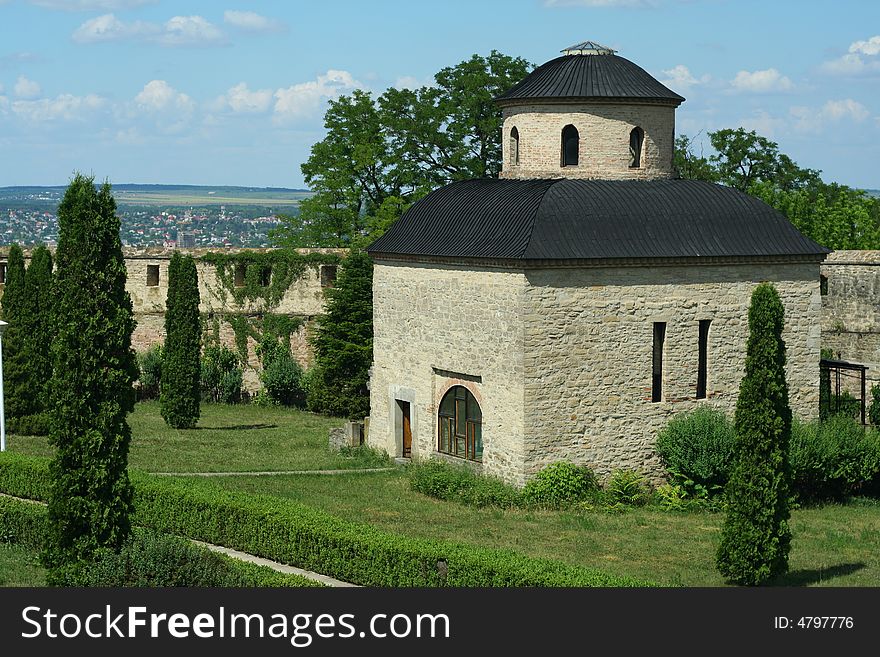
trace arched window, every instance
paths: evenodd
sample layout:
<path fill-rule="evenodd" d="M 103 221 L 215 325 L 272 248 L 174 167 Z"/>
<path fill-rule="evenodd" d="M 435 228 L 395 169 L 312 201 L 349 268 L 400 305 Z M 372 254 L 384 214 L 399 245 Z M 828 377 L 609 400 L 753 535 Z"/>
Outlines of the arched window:
<path fill-rule="evenodd" d="M 634 127 L 630 134 L 630 142 L 629 146 L 630 152 L 630 168 L 639 168 L 641 165 L 642 148 L 644 139 L 644 131 L 639 127 Z"/>
<path fill-rule="evenodd" d="M 453 386 L 442 398 L 438 414 L 438 451 L 447 454 L 475 461 L 481 461 L 483 452 L 481 424 L 482 416 L 480 407 L 471 392 L 462 386 Z"/>
<path fill-rule="evenodd" d="M 511 164 L 516 165 L 520 164 L 519 147 L 519 135 L 518 130 L 514 125 L 510 132 L 510 160 Z"/>
<path fill-rule="evenodd" d="M 566 125 L 562 131 L 562 166 L 578 166 L 579 144 L 579 135 L 577 129 L 572 125 Z"/>

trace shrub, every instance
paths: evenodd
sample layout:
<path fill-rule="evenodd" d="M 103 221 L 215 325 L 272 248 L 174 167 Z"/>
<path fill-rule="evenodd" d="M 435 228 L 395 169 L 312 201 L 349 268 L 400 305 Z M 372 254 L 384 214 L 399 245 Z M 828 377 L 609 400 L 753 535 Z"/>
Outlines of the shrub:
<path fill-rule="evenodd" d="M 88 560 L 94 551 L 103 547 L 118 549 L 128 537 L 132 490 L 126 468 L 131 433 L 125 416 L 133 410 L 135 399 L 133 384 L 139 372 L 130 339 L 135 325 L 131 300 L 125 288 L 126 272 L 120 240 L 120 222 L 109 183 L 96 190 L 93 178 L 77 174 L 69 185 L 59 206 L 55 314 L 57 334 L 52 346 L 53 374 L 50 385 L 51 443 L 57 447 L 52 468 L 53 484 L 49 505 L 49 535 L 42 557 L 49 571 L 46 579 L 51 585 L 56 571 L 77 561 Z"/>
<path fill-rule="evenodd" d="M 195 426 L 200 415 L 200 354 L 201 326 L 198 308 L 199 304 L 198 277 L 194 259 L 189 255 L 183 255 L 175 251 L 170 259 L 165 320 L 166 341 L 164 350 L 160 386 L 161 415 L 170 428 L 187 429 Z"/>
<path fill-rule="evenodd" d="M 200 384 L 204 398 L 208 401 L 231 404 L 240 402 L 243 376 L 236 353 L 224 346 L 211 345 L 204 348 L 201 366 Z"/>
<path fill-rule="evenodd" d="M 650 493 L 647 482 L 644 476 L 635 470 L 615 470 L 604 488 L 604 496 L 607 503 L 611 505 L 636 506 L 642 506 L 650 499 Z"/>
<path fill-rule="evenodd" d="M 46 412 L 37 414 L 14 418 L 10 418 L 8 424 L 8 428 L 11 433 L 22 436 L 48 436 L 50 429 L 50 417 Z"/>
<path fill-rule="evenodd" d="M 479 475 L 466 466 L 456 465 L 437 459 L 430 459 L 411 464 L 408 470 L 410 485 L 413 490 L 432 497 L 478 507 L 494 506 L 505 508 L 517 506 L 520 501 L 520 492 L 515 488 L 494 477 Z"/>
<path fill-rule="evenodd" d="M 870 393 L 870 402 L 868 410 L 869 422 L 876 427 L 880 427 L 880 383 L 876 383 L 871 386 Z"/>
<path fill-rule="evenodd" d="M 649 586 L 653 584 L 551 560 L 533 558 L 508 550 L 485 548 L 447 541 L 423 539 L 390 533 L 366 524 L 345 520 L 295 502 L 274 497 L 224 491 L 209 481 L 180 481 L 148 475 L 134 471 L 131 476 L 135 487 L 135 522 L 165 532 L 222 545 L 366 586 L 404 587 L 425 586 L 484 587 L 530 586 L 537 587 Z M 46 459 L 26 458 L 0 453 L 0 490 L 24 496 L 26 491 L 45 496 Z"/>
<path fill-rule="evenodd" d="M 563 508 L 585 499 L 597 492 L 598 487 L 594 473 L 588 467 L 578 466 L 568 462 L 558 462 L 549 465 L 544 468 L 528 481 L 522 492 L 524 500 L 531 505 L 548 508 Z"/>
<path fill-rule="evenodd" d="M 140 400 L 150 400 L 158 398 L 162 373 L 162 368 L 163 350 L 162 345 L 153 345 L 146 351 L 138 354 L 139 378 L 138 396 Z"/>
<path fill-rule="evenodd" d="M 733 427 L 723 412 L 707 406 L 700 406 L 694 410 L 676 415 L 658 435 L 656 448 L 663 464 L 679 483 L 692 482 L 692 487 L 701 486 L 708 492 L 724 486 L 728 481 L 735 440 Z"/>
<path fill-rule="evenodd" d="M 735 417 L 736 439 L 732 472 L 725 491 L 727 507 L 716 562 L 718 569 L 727 580 L 741 585 L 758 585 L 787 571 L 791 536 L 788 525 L 790 488 L 789 445 L 791 434 L 791 414 L 785 377 L 785 345 L 781 337 L 784 323 L 784 308 L 775 288 L 770 283 L 761 283 L 754 289 L 748 313 L 749 334 L 745 362 L 745 373 L 740 386 Z"/>
<path fill-rule="evenodd" d="M 303 371 L 301 367 L 289 353 L 284 353 L 273 359 L 263 370 L 261 374 L 261 379 L 266 393 L 270 399 L 282 405 L 302 408 L 305 404 L 305 393 L 302 385 Z"/>
<path fill-rule="evenodd" d="M 866 430 L 858 423 L 849 417 L 837 414 L 824 422 L 805 424 L 797 421 L 793 421 L 790 459 L 794 494 L 800 502 L 812 502 L 831 499 L 837 500 L 866 491 L 880 471 L 880 439 L 876 431 Z"/>

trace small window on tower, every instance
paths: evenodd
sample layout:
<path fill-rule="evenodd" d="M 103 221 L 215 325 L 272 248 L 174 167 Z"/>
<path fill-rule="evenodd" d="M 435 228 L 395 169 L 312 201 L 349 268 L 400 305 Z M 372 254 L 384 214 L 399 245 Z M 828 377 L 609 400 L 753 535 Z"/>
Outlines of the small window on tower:
<path fill-rule="evenodd" d="M 245 287 L 246 271 L 247 267 L 245 263 L 236 263 L 234 270 L 234 287 Z"/>
<path fill-rule="evenodd" d="M 320 281 L 322 287 L 333 287 L 337 277 L 337 265 L 320 265 Z"/>
<path fill-rule="evenodd" d="M 644 139 L 644 131 L 639 127 L 635 127 L 630 134 L 630 143 L 629 147 L 630 151 L 630 168 L 637 168 L 641 167 L 641 158 Z"/>
<path fill-rule="evenodd" d="M 510 160 L 513 165 L 518 165 L 520 162 L 519 148 L 520 144 L 518 129 L 514 126 L 510 132 Z"/>
<path fill-rule="evenodd" d="M 577 166 L 579 155 L 579 134 L 576 128 L 572 125 L 566 125 L 562 131 L 562 166 Z"/>
<path fill-rule="evenodd" d="M 147 265 L 147 276 L 146 285 L 149 287 L 154 287 L 159 285 L 159 265 L 155 264 Z"/>

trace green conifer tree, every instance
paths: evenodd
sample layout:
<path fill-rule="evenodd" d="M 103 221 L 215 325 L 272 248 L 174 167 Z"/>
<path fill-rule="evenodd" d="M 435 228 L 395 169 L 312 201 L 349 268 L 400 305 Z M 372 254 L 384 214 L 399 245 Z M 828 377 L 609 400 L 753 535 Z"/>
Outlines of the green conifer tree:
<path fill-rule="evenodd" d="M 200 345 L 201 329 L 199 313 L 199 295 L 196 265 L 192 257 L 175 252 L 172 256 L 169 267 L 169 283 L 166 307 L 165 322 L 166 337 L 164 346 L 160 387 L 161 414 L 169 426 L 180 429 L 194 427 L 200 415 Z"/>
<path fill-rule="evenodd" d="M 52 372 L 51 346 L 54 340 L 54 288 L 52 255 L 45 246 L 39 246 L 32 251 L 31 262 L 26 271 L 22 306 L 23 312 L 20 321 L 23 330 L 22 343 L 22 352 L 27 365 L 26 379 L 24 383 L 29 404 L 27 415 L 35 419 L 28 423 L 32 431 L 44 433 L 48 428 L 45 416 L 48 406 L 48 387 Z"/>
<path fill-rule="evenodd" d="M 27 333 L 21 323 L 25 312 L 25 286 L 26 272 L 23 252 L 19 244 L 12 244 L 9 252 L 2 301 L 2 317 L 9 324 L 2 338 L 4 377 L 5 413 L 13 430 L 16 420 L 29 414 L 32 403 L 28 396 L 27 378 L 28 374 L 26 355 L 23 343 Z"/>
<path fill-rule="evenodd" d="M 50 471 L 52 482 L 48 511 L 49 520 L 42 562 L 49 568 L 48 583 L 65 583 L 65 572 L 88 560 L 98 547 L 118 549 L 129 534 L 132 490 L 126 467 L 131 433 L 125 416 L 133 410 L 135 398 L 134 384 L 138 371 L 130 340 L 135 325 L 130 296 L 125 290 L 126 272 L 119 235 L 120 223 L 108 182 L 96 191 L 93 178 L 75 174 L 58 208 L 59 237 L 57 250 L 56 311 L 57 334 L 52 346 L 53 374 L 50 384 L 50 441 L 57 449 Z"/>
<path fill-rule="evenodd" d="M 725 491 L 727 506 L 716 563 L 721 574 L 729 581 L 743 585 L 762 584 L 787 571 L 791 536 L 788 525 L 791 478 L 789 463 L 789 449 L 791 430 L 791 413 L 785 376 L 785 344 L 781 337 L 784 321 L 784 309 L 776 290 L 770 283 L 761 283 L 753 292 L 748 314 L 749 330 L 744 377 L 741 382 L 735 416 L 736 441 L 731 476 Z"/>
<path fill-rule="evenodd" d="M 368 372 L 372 362 L 373 326 L 372 295 L 372 280 L 373 266 L 371 258 L 365 252 L 353 251 L 341 264 L 335 287 L 327 290 L 327 314 L 320 319 L 312 341 L 315 353 L 316 371 L 312 376 L 308 402 L 311 409 L 330 414 L 361 420 L 369 411 Z"/>

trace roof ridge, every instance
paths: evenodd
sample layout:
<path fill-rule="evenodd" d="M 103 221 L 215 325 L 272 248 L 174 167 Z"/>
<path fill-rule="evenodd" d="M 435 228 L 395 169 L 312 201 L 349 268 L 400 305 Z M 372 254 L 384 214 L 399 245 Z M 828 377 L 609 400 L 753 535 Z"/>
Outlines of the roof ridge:
<path fill-rule="evenodd" d="M 539 212 L 544 199 L 551 188 L 557 183 L 566 179 L 562 178 L 557 179 L 550 179 L 550 182 L 546 186 L 539 200 L 535 205 L 528 232 L 528 238 L 523 249 L 519 254 L 519 257 L 524 257 L 528 251 L 532 240 L 535 234 L 535 229 Z"/>

